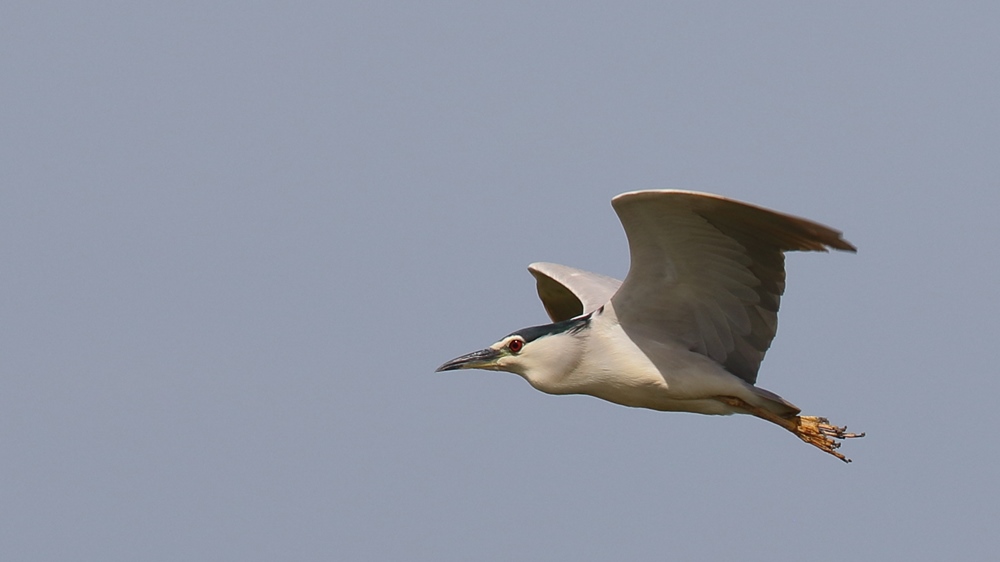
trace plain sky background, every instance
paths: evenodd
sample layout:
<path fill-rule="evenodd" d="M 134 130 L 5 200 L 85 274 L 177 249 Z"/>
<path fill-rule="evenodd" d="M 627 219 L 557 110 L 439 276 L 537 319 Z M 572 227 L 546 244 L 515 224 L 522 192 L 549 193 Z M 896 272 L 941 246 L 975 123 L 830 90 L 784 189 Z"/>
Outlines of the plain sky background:
<path fill-rule="evenodd" d="M 0 560 L 993 560 L 1000 547 L 997 424 L 1000 287 L 1000 4 L 993 2 L 383 2 L 4 2 L 0 32 Z M 859 254 L 790 254 L 779 333 L 758 381 L 812 413 L 869 433 L 841 449 L 856 462 L 847 466 L 759 419 L 636 411 L 585 397 L 547 397 L 513 374 L 480 372 L 434 373 L 440 363 L 546 319 L 525 265 L 544 259 L 621 277 L 628 271 L 627 246 L 609 199 L 622 191 L 678 187 L 713 192 L 829 223 L 859 247 Z"/>

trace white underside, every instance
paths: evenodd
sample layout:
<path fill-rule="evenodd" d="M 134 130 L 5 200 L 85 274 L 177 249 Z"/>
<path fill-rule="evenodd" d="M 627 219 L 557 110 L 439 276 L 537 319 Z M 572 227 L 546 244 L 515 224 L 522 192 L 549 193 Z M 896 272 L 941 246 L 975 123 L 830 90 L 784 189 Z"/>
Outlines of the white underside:
<path fill-rule="evenodd" d="M 621 405 L 665 411 L 680 411 L 714 415 L 725 415 L 742 412 L 715 399 L 720 396 L 736 397 L 751 404 L 781 413 L 788 411 L 788 407 L 761 394 L 751 385 L 727 371 L 713 360 L 669 341 L 654 340 L 626 331 L 617 320 L 612 306 L 609 302 L 603 310 L 595 314 L 577 349 L 566 351 L 568 360 L 561 371 L 549 368 L 539 372 L 528 371 L 522 374 L 534 388 L 550 394 L 587 394 Z M 557 335 L 547 342 L 541 337 L 533 346 L 551 346 L 551 353 L 564 344 Z"/>

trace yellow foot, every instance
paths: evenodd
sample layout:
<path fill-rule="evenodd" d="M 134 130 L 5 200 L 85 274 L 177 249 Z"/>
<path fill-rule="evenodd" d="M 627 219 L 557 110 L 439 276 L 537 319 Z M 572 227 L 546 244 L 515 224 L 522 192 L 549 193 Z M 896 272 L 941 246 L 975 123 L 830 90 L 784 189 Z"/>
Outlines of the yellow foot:
<path fill-rule="evenodd" d="M 865 433 L 858 434 L 846 432 L 846 427 L 838 427 L 830 424 L 826 418 L 810 416 L 802 416 L 782 417 L 768 410 L 750 404 L 738 398 L 727 396 L 716 397 L 716 399 L 726 404 L 744 411 L 747 413 L 776 424 L 790 431 L 804 441 L 834 456 L 847 463 L 852 461 L 836 451 L 841 444 L 838 440 L 864 437 Z"/>
<path fill-rule="evenodd" d="M 847 463 L 851 462 L 851 460 L 835 450 L 842 444 L 836 440 L 865 437 L 865 433 L 846 433 L 846 427 L 838 427 L 830 424 L 826 418 L 811 416 L 797 416 L 788 420 L 795 425 L 790 426 L 780 423 L 805 442 L 815 446 Z"/>

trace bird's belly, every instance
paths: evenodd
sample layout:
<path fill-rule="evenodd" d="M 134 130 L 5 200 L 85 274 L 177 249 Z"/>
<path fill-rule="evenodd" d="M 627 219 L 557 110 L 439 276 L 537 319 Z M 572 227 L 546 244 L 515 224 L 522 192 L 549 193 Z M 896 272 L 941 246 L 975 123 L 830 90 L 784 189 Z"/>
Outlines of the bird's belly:
<path fill-rule="evenodd" d="M 613 316 L 613 310 L 607 310 L 594 320 L 585 350 L 570 368 L 560 371 L 541 370 L 527 373 L 525 377 L 536 389 L 552 394 L 586 394 L 621 405 L 665 411 L 683 411 L 707 414 L 734 414 L 732 408 L 714 398 L 721 396 L 737 397 L 752 403 L 756 400 L 750 385 L 728 372 L 718 363 L 675 342 L 643 339 L 625 333 Z"/>
<path fill-rule="evenodd" d="M 602 384 L 580 385 L 574 393 L 590 395 L 614 403 L 626 406 L 663 411 L 674 411 L 716 415 L 727 415 L 736 412 L 733 408 L 709 396 L 689 397 L 674 391 L 662 379 L 645 381 L 633 380 L 629 377 L 616 377 L 614 381 L 606 381 Z M 735 393 L 716 394 L 709 392 L 713 396 L 730 395 Z"/>
<path fill-rule="evenodd" d="M 754 395 L 748 385 L 705 356 L 679 348 L 663 355 L 671 360 L 653 362 L 645 353 L 607 354 L 589 361 L 585 361 L 570 380 L 564 380 L 563 393 L 587 394 L 621 405 L 665 411 L 681 411 L 720 415 L 735 413 L 734 409 L 714 398 L 720 396 L 732 396 L 748 399 Z"/>

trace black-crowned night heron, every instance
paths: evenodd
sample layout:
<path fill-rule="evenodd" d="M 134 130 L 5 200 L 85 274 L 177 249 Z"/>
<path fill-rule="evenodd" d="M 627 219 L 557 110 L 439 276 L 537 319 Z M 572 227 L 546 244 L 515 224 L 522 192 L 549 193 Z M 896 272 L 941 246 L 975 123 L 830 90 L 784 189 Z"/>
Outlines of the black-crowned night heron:
<path fill-rule="evenodd" d="M 631 265 L 624 281 L 548 262 L 529 265 L 546 311 L 554 323 L 517 330 L 487 348 L 448 361 L 437 370 L 478 369 L 510 371 L 523 377 L 536 389 L 552 394 L 586 394 L 625 406 L 716 415 L 749 414 L 777 424 L 811 444 L 849 463 L 837 450 L 841 439 L 864 436 L 830 424 L 826 418 L 799 415 L 800 409 L 770 391 L 755 386 L 759 366 L 776 333 L 779 302 L 785 286 L 784 255 L 786 251 L 825 251 L 829 248 L 857 251 L 837 230 L 810 221 L 711 194 L 673 190 L 628 192 L 612 199 L 629 241 Z"/>

